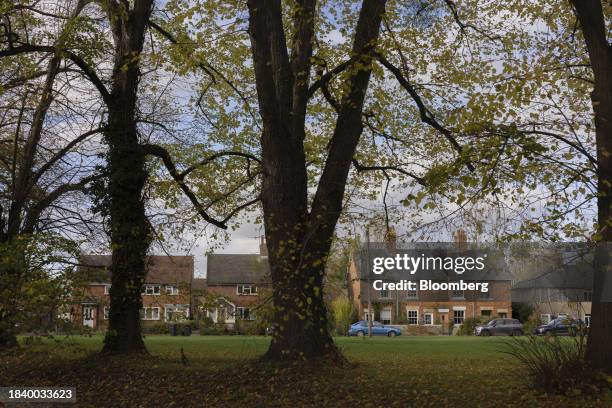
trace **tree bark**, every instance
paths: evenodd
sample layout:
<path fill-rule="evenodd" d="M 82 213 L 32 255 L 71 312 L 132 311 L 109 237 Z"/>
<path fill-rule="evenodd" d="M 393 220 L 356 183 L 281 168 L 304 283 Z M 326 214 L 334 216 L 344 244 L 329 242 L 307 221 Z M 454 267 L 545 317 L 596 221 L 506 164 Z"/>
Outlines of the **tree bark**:
<path fill-rule="evenodd" d="M 115 48 L 114 64 L 107 127 L 105 138 L 109 148 L 108 157 L 109 184 L 108 189 L 111 246 L 112 253 L 109 325 L 105 338 L 103 352 L 110 353 L 147 353 L 141 333 L 140 310 L 142 306 L 141 289 L 146 277 L 146 266 L 145 261 L 150 242 L 150 233 L 142 195 L 147 176 L 145 165 L 145 154 L 139 142 L 136 117 L 138 83 L 140 78 L 139 59 L 144 45 L 144 36 L 152 7 L 152 0 L 135 0 L 132 10 L 126 10 L 123 3 L 112 2 L 108 12 L 112 26 Z"/>
<path fill-rule="evenodd" d="M 250 0 L 248 4 L 250 17 L 249 24 L 260 112 L 264 126 L 261 140 L 263 168 L 262 202 L 273 290 L 274 314 L 274 329 L 272 342 L 265 356 L 268 360 L 314 360 L 322 358 L 342 359 L 328 329 L 327 312 L 323 296 L 323 278 L 335 227 L 342 208 L 342 201 L 353 154 L 362 131 L 360 118 L 371 71 L 371 64 L 385 6 L 385 0 L 364 0 L 355 32 L 353 51 L 355 62 L 348 76 L 348 89 L 343 97 L 327 161 L 310 212 L 307 197 L 308 187 L 304 147 L 306 106 L 308 101 L 308 83 L 314 31 L 315 1 L 301 1 L 295 14 L 291 58 L 287 49 L 279 0 Z"/>
<path fill-rule="evenodd" d="M 594 366 L 612 374 L 612 303 L 603 292 L 604 282 L 612 281 L 612 272 L 610 254 L 612 238 L 612 76 L 612 48 L 607 39 L 602 5 L 600 0 L 571 0 L 582 29 L 594 77 L 594 87 L 591 96 L 595 119 L 598 172 L 598 226 L 597 237 L 600 244 L 596 251 L 591 317 L 592 317 L 587 346 L 587 356 Z"/>

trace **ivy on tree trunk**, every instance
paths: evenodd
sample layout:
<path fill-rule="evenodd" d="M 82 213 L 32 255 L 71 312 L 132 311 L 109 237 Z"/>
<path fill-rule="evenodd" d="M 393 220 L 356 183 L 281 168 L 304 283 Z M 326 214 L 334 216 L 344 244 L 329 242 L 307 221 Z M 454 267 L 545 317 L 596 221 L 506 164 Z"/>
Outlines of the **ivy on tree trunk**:
<path fill-rule="evenodd" d="M 110 218 L 110 233 L 112 253 L 109 324 L 102 351 L 112 353 L 134 353 L 147 352 L 141 334 L 140 311 L 142 306 L 141 289 L 146 277 L 145 261 L 150 242 L 150 233 L 143 200 L 143 190 L 147 177 L 145 166 L 145 153 L 139 141 L 136 116 L 138 83 L 140 78 L 139 59 L 143 48 L 144 36 L 152 9 L 153 0 L 136 0 L 131 10 L 125 9 L 124 3 L 116 2 L 108 11 L 115 47 L 112 86 L 108 100 L 108 127 L 104 134 L 109 149 L 107 154 L 108 166 L 108 214 Z"/>

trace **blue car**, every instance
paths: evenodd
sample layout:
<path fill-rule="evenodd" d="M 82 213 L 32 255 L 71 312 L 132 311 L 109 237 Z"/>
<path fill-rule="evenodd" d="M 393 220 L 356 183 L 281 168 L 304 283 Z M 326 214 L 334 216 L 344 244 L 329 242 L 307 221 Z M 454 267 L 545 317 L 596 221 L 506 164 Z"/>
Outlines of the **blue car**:
<path fill-rule="evenodd" d="M 401 332 L 399 328 L 384 325 L 379 322 L 374 321 L 372 324 L 372 335 L 393 337 L 401 335 Z M 351 325 L 348 332 L 348 336 L 364 336 L 368 334 L 368 321 L 360 321 Z"/>

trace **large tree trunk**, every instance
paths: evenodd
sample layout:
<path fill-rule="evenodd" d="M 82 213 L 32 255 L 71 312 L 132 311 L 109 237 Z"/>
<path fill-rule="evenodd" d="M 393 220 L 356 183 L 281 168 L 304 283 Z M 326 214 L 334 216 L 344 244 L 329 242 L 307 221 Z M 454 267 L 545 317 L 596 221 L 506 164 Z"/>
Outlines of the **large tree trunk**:
<path fill-rule="evenodd" d="M 612 282 L 612 273 L 610 251 L 612 240 L 612 76 L 612 46 L 607 42 L 604 15 L 600 0 L 572 0 L 586 43 L 595 82 L 591 96 L 595 119 L 598 169 L 598 239 L 601 243 L 596 252 L 591 315 L 592 319 L 588 340 L 588 357 L 593 365 L 612 373 L 612 305 L 609 293 L 603 294 L 604 282 Z"/>
<path fill-rule="evenodd" d="M 109 18 L 112 22 L 115 52 L 112 89 L 108 120 L 108 130 L 105 135 L 108 146 L 109 189 L 108 193 L 112 255 L 109 324 L 102 351 L 110 353 L 139 353 L 146 352 L 140 329 L 141 290 L 146 274 L 145 260 L 150 243 L 150 232 L 142 195 L 147 176 L 145 165 L 145 155 L 139 142 L 136 117 L 138 82 L 140 77 L 139 56 L 142 51 L 147 23 L 151 12 L 152 0 L 137 0 L 132 10 L 127 11 L 117 4 L 118 10 L 109 11 Z"/>
<path fill-rule="evenodd" d="M 328 328 L 327 313 L 323 295 L 323 277 L 335 227 L 342 208 L 343 195 L 353 155 L 362 130 L 360 118 L 370 75 L 373 50 L 377 40 L 385 4 L 385 0 L 364 0 L 357 25 L 352 54 L 358 58 L 347 80 L 349 85 L 342 101 L 324 172 L 321 177 L 312 208 L 308 211 L 306 165 L 303 142 L 305 131 L 305 118 L 315 13 L 315 1 L 299 1 L 300 8 L 294 20 L 291 58 L 287 50 L 279 0 L 253 0 L 248 2 L 250 15 L 249 30 L 251 38 L 260 111 L 264 125 L 262 137 L 262 159 L 264 167 L 262 202 L 272 281 L 275 325 L 272 341 L 265 358 L 272 360 L 313 360 L 321 358 L 342 359 L 341 355 L 334 344 Z"/>
<path fill-rule="evenodd" d="M 16 334 L 16 324 L 15 295 L 19 292 L 21 285 L 21 266 L 16 262 L 19 249 L 13 242 L 9 242 L 5 237 L 0 237 L 0 336 L 0 349 L 6 349 L 14 347 L 18 345 Z"/>

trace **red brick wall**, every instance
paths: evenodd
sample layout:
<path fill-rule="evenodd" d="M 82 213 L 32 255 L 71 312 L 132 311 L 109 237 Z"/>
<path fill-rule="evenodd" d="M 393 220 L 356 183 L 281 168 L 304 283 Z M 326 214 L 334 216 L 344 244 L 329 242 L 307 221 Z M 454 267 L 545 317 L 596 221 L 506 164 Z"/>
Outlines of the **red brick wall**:
<path fill-rule="evenodd" d="M 73 320 L 78 323 L 83 323 L 82 308 L 82 303 L 87 302 L 97 303 L 94 312 L 94 329 L 104 329 L 108 324 L 108 320 L 104 320 L 104 307 L 110 307 L 110 296 L 104 293 L 104 284 L 93 284 L 84 288 L 82 292 L 75 297 L 75 301 L 70 307 L 72 312 Z M 166 294 L 165 284 L 160 286 L 160 295 L 142 295 L 143 307 L 153 307 L 155 306 L 160 308 L 160 320 L 141 320 L 142 326 L 147 326 L 165 322 L 165 310 L 164 305 L 169 304 L 178 304 L 187 305 L 191 304 L 189 284 L 179 284 L 179 295 L 170 295 Z"/>
<path fill-rule="evenodd" d="M 216 296 L 223 297 L 237 306 L 252 306 L 260 303 L 265 295 L 267 288 L 256 284 L 258 291 L 258 295 L 241 295 L 237 294 L 237 285 L 208 285 L 208 292 Z"/>

